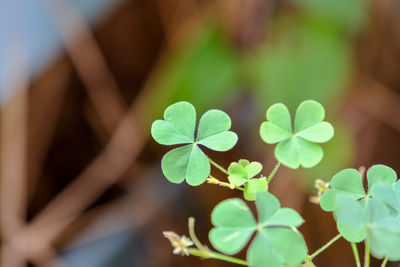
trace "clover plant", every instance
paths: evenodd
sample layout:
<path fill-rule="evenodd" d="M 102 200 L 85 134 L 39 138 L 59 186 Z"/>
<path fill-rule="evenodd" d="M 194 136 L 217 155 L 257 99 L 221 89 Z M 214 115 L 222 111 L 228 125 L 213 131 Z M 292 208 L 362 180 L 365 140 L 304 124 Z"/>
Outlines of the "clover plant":
<path fill-rule="evenodd" d="M 261 163 L 244 159 L 232 162 L 227 170 L 206 155 L 208 149 L 222 152 L 233 148 L 239 138 L 231 130 L 231 118 L 224 112 L 216 109 L 208 111 L 201 116 L 196 128 L 196 111 L 192 104 L 184 101 L 173 104 L 164 111 L 164 120 L 157 120 L 152 124 L 151 133 L 155 141 L 161 144 L 179 146 L 170 151 L 162 158 L 161 165 L 163 173 L 170 182 L 181 183 L 186 180 L 189 185 L 198 186 L 205 182 L 234 190 L 243 191 L 245 201 L 239 198 L 227 199 L 218 204 L 211 213 L 211 221 L 214 227 L 209 234 L 209 240 L 216 251 L 210 249 L 199 241 L 194 230 L 194 218 L 189 218 L 189 237 L 179 235 L 171 231 L 165 231 L 164 236 L 170 240 L 174 254 L 198 256 L 203 259 L 215 259 L 252 267 L 315 266 L 312 260 L 339 239 L 343 238 L 348 241 L 353 252 L 356 267 L 362 267 L 356 243 L 365 242 L 364 267 L 368 267 L 370 263 L 370 255 L 383 260 L 381 266 L 385 266 L 389 260 L 400 260 L 400 183 L 394 170 L 384 165 L 374 165 L 366 171 L 367 191 L 363 184 L 364 169 L 346 169 L 339 172 L 328 182 L 317 179 L 315 183 L 319 195 L 312 197 L 312 202 L 320 204 L 322 209 L 333 214 L 339 234 L 313 253 L 309 254 L 306 243 L 301 233 L 297 228 L 304 223 L 303 218 L 292 208 L 282 208 L 278 199 L 268 191 L 270 183 L 281 165 L 294 169 L 301 167 L 310 168 L 319 163 L 323 157 L 323 150 L 319 144 L 329 141 L 334 136 L 334 130 L 331 124 L 325 121 L 325 111 L 321 104 L 312 100 L 305 100 L 297 108 L 293 124 L 288 108 L 282 103 L 273 104 L 266 112 L 266 121 L 261 123 L 259 132 L 262 140 L 268 144 L 277 144 L 274 153 L 277 163 L 268 176 L 261 174 L 263 167 Z M 225 177 L 225 181 L 210 175 L 211 165 L 218 169 Z M 246 260 L 232 256 L 248 246 Z M 255 201 L 257 216 L 252 213 L 249 207 Z"/>

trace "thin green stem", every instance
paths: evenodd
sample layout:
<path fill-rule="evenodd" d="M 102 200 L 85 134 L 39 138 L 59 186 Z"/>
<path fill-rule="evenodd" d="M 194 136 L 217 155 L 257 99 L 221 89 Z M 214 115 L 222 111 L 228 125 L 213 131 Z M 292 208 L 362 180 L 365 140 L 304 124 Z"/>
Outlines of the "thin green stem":
<path fill-rule="evenodd" d="M 190 217 L 188 223 L 189 233 L 190 237 L 194 244 L 197 248 L 188 248 L 187 251 L 192 255 L 200 257 L 204 259 L 211 258 L 225 261 L 237 264 L 244 265 L 248 265 L 246 261 L 236 258 L 212 251 L 202 244 L 198 239 L 195 233 L 194 227 L 195 223 L 195 219 L 192 217 Z"/>
<path fill-rule="evenodd" d="M 270 182 L 276 173 L 280 166 L 280 162 L 278 161 L 274 168 L 271 172 L 266 179 L 266 180 L 269 184 Z"/>
<path fill-rule="evenodd" d="M 208 259 L 215 259 L 233 263 L 247 266 L 248 264 L 247 262 L 241 259 L 236 258 L 215 252 L 208 250 L 210 249 L 204 250 L 193 248 L 188 248 L 188 251 L 191 255 L 201 257 L 199 258 Z"/>
<path fill-rule="evenodd" d="M 202 245 L 202 244 L 198 239 L 195 233 L 194 227 L 195 223 L 195 219 L 192 217 L 191 216 L 188 220 L 188 224 L 189 232 L 190 237 L 196 247 L 200 250 L 208 250 L 208 248 Z"/>
<path fill-rule="evenodd" d="M 364 243 L 365 243 L 365 247 L 364 262 L 364 267 L 369 267 L 370 265 L 370 246 L 369 241 L 367 238 Z"/>
<path fill-rule="evenodd" d="M 381 267 L 385 267 L 388 261 L 388 257 L 385 257 L 381 265 Z"/>
<path fill-rule="evenodd" d="M 327 243 L 319 249 L 316 251 L 310 256 L 308 256 L 308 259 L 312 260 L 314 258 L 330 246 L 336 241 L 342 237 L 342 234 L 338 234 Z"/>
<path fill-rule="evenodd" d="M 222 172 L 226 174 L 227 175 L 229 175 L 228 171 L 223 167 L 212 160 L 211 158 L 207 157 L 210 163 Z"/>
<path fill-rule="evenodd" d="M 355 243 L 354 242 L 350 242 L 354 257 L 356 264 L 357 267 L 361 267 L 361 264 L 359 255 L 357 247 Z"/>

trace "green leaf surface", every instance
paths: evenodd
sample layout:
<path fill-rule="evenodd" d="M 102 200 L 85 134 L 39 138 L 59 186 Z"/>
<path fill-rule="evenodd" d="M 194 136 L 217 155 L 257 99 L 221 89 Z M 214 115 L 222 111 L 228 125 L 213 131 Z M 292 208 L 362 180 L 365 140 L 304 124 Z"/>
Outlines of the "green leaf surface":
<path fill-rule="evenodd" d="M 245 186 L 244 192 L 244 196 L 246 200 L 251 201 L 255 200 L 256 198 L 255 196 L 256 192 L 267 192 L 268 190 L 268 183 L 262 178 L 260 179 L 252 179 L 247 182 Z"/>
<path fill-rule="evenodd" d="M 275 149 L 275 156 L 279 162 L 288 167 L 295 169 L 301 165 L 305 168 L 311 168 L 320 162 L 323 157 L 323 150 L 317 143 L 321 143 L 326 142 L 332 138 L 334 133 L 333 127 L 327 122 L 323 121 L 325 116 L 325 112 L 321 104 L 312 100 L 306 100 L 301 103 L 297 109 L 295 123 L 295 132 L 293 133 L 290 126 L 291 121 L 288 109 L 282 104 L 276 104 L 270 107 L 267 111 L 267 121 L 262 123 L 260 127 L 260 135 L 263 141 L 270 144 L 279 143 Z"/>
<path fill-rule="evenodd" d="M 299 214 L 293 210 L 288 208 L 280 208 L 279 200 L 271 194 L 267 192 L 256 192 L 256 203 L 259 221 L 258 224 L 255 222 L 247 205 L 241 199 L 232 199 L 224 201 L 217 205 L 212 214 L 212 222 L 215 227 L 210 231 L 210 240 L 214 247 L 223 252 L 230 254 L 236 253 L 245 246 L 253 232 L 257 231 L 257 235 L 251 244 L 247 253 L 247 260 L 251 267 L 259 267 L 263 266 L 276 267 L 280 267 L 286 264 L 298 264 L 302 262 L 307 254 L 307 249 L 303 237 L 294 227 L 299 226 L 303 221 Z"/>
<path fill-rule="evenodd" d="M 238 138 L 236 134 L 228 130 L 230 129 L 231 125 L 231 120 L 228 115 L 224 112 L 219 110 L 209 110 L 200 118 L 198 131 L 197 135 L 196 142 L 216 151 L 226 151 L 232 148 L 236 143 Z"/>
<path fill-rule="evenodd" d="M 203 183 L 210 174 L 210 165 L 207 158 L 197 145 L 188 145 L 183 147 L 177 148 L 170 151 L 164 156 L 161 163 L 162 169 L 164 174 L 168 180 L 174 183 L 179 183 L 183 182 L 186 178 L 188 184 L 195 186 Z"/>
<path fill-rule="evenodd" d="M 301 103 L 298 107 L 296 111 L 295 121 L 294 132 L 297 133 L 306 129 L 320 122 L 322 122 L 325 116 L 325 111 L 322 105 L 319 103 L 313 100 L 306 100 Z"/>
<path fill-rule="evenodd" d="M 249 249 L 247 258 L 250 266 L 253 267 L 266 267 L 264 266 L 279 267 L 284 266 L 284 264 L 295 265 L 301 263 L 304 259 L 307 253 L 307 248 L 303 238 L 300 233 L 291 229 L 279 228 L 267 228 L 259 231 L 253 243 Z"/>
<path fill-rule="evenodd" d="M 246 244 L 255 230 L 256 228 L 256 223 L 252 214 L 245 202 L 239 199 L 229 199 L 218 204 L 211 214 L 211 219 L 214 226 L 217 226 L 211 230 L 209 236 L 210 241 L 215 248 L 227 254 L 234 254 L 241 250 Z"/>
<path fill-rule="evenodd" d="M 351 196 L 347 194 L 339 193 L 336 197 L 336 202 L 337 208 L 335 213 L 338 224 L 338 229 L 345 239 L 351 242 L 359 242 L 365 239 L 367 234 L 366 228 L 367 224 L 367 220 L 361 204 Z"/>
<path fill-rule="evenodd" d="M 381 259 L 387 256 L 390 260 L 395 261 L 400 260 L 400 219 L 393 217 L 387 217 L 379 221 L 373 223 L 371 227 L 371 231 L 369 233 L 369 238 L 371 246 L 371 253 L 377 258 Z"/>
<path fill-rule="evenodd" d="M 251 164 L 248 160 L 242 159 L 238 161 L 240 162 L 232 162 L 228 168 L 228 174 L 229 172 L 228 180 L 233 184 L 236 186 L 240 186 L 246 183 L 252 178 L 258 174 L 259 174 L 262 169 L 262 165 L 258 162 L 251 162 Z"/>
<path fill-rule="evenodd" d="M 311 142 L 322 143 L 329 141 L 333 136 L 334 135 L 334 131 L 333 127 L 330 123 L 326 122 L 319 122 L 307 128 L 296 133 L 296 135 L 306 140 Z"/>
<path fill-rule="evenodd" d="M 154 139 L 159 143 L 165 145 L 171 145 L 189 143 L 194 143 L 194 135 L 196 120 L 196 113 L 195 109 L 192 104 L 182 101 L 169 106 L 164 113 L 164 120 L 156 120 L 152 125 L 151 129 L 151 133 Z"/>
<path fill-rule="evenodd" d="M 387 166 L 383 165 L 375 165 L 368 169 L 367 174 L 368 185 L 369 189 L 368 191 L 371 189 L 374 184 L 382 182 L 389 184 L 393 184 L 397 179 L 397 175 L 395 171 L 391 168 Z"/>
<path fill-rule="evenodd" d="M 280 202 L 279 201 L 275 196 L 270 193 L 257 193 L 256 196 L 256 205 L 258 216 L 258 220 L 261 225 L 264 225 L 268 223 L 269 218 L 281 208 Z"/>
<path fill-rule="evenodd" d="M 338 207 L 335 213 L 338 226 L 338 229 L 345 239 L 351 242 L 359 242 L 367 238 L 370 245 L 372 255 L 377 258 L 381 259 L 387 257 L 391 260 L 400 260 L 400 221 L 399 217 L 394 217 L 384 202 L 373 198 L 365 199 L 362 204 L 360 201 L 355 200 L 346 194 L 338 194 L 336 198 L 337 205 Z M 381 184 L 377 184 L 373 187 L 380 185 Z"/>
<path fill-rule="evenodd" d="M 289 208 L 281 208 L 274 213 L 263 225 L 264 226 L 274 226 L 279 225 L 291 227 L 297 227 L 301 225 L 304 221 L 302 217 L 294 210 Z"/>
<path fill-rule="evenodd" d="M 360 173 L 354 169 L 344 169 L 335 175 L 332 179 L 330 185 L 331 188 L 324 192 L 320 200 L 320 207 L 326 211 L 333 211 L 337 208 L 336 205 L 336 196 L 339 194 L 347 194 L 350 198 L 354 199 L 358 199 L 366 196 L 364 189 L 362 185 Z"/>
<path fill-rule="evenodd" d="M 375 183 L 370 190 L 373 197 L 377 199 L 381 200 L 395 210 L 400 214 L 400 180 L 395 183 L 391 185 L 382 182 L 380 183 Z"/>
<path fill-rule="evenodd" d="M 281 103 L 278 103 L 273 105 L 267 110 L 266 115 L 267 120 L 271 122 L 273 124 L 290 133 L 292 132 L 291 117 L 288 109 L 285 105 Z"/>

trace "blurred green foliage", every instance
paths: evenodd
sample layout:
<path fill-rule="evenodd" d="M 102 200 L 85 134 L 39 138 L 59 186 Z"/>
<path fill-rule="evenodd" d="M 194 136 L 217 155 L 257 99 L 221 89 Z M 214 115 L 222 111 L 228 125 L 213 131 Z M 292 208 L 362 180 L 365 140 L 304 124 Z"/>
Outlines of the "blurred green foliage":
<path fill-rule="evenodd" d="M 239 56 L 227 39 L 222 30 L 212 24 L 200 25 L 198 29 L 193 31 L 183 46 L 173 51 L 168 57 L 162 67 L 162 70 L 155 79 L 156 80 L 152 87 L 154 97 L 147 99 L 150 101 L 149 106 L 155 111 L 148 120 L 153 120 L 169 105 L 175 102 L 184 100 L 193 103 L 196 107 L 199 113 L 202 113 L 211 106 L 221 105 L 225 100 L 234 95 L 238 86 L 238 70 Z"/>

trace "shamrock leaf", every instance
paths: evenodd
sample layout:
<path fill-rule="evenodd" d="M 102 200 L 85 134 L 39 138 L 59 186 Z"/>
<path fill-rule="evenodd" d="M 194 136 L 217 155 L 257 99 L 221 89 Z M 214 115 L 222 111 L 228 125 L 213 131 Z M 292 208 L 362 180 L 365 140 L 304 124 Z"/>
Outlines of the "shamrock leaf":
<path fill-rule="evenodd" d="M 228 175 L 229 173 L 228 179 L 230 183 L 236 186 L 240 186 L 245 185 L 244 195 L 246 200 L 255 200 L 255 192 L 260 191 L 266 192 L 268 189 L 268 183 L 263 178 L 259 179 L 251 179 L 255 176 L 260 173 L 262 169 L 262 165 L 258 162 L 251 162 L 251 164 L 248 160 L 242 159 L 238 161 L 240 162 L 235 162 L 231 163 L 228 169 Z"/>
<path fill-rule="evenodd" d="M 208 158 L 200 148 L 199 145 L 203 146 L 216 151 L 226 151 L 232 148 L 236 143 L 238 138 L 236 134 L 229 130 L 231 126 L 231 121 L 229 117 L 225 112 L 218 110 L 208 110 L 200 119 L 196 137 L 195 139 L 196 117 L 196 112 L 194 106 L 187 102 L 183 101 L 171 105 L 164 111 L 164 120 L 157 120 L 153 122 L 151 129 L 151 133 L 154 139 L 159 143 L 165 145 L 173 145 L 186 144 L 186 145 L 169 151 L 163 158 L 161 163 L 163 173 L 168 180 L 174 183 L 181 183 L 186 179 L 187 183 L 194 186 L 202 184 L 210 174 L 210 164 Z"/>
<path fill-rule="evenodd" d="M 328 141 L 334 136 L 334 129 L 330 123 L 323 121 L 325 116 L 324 108 L 318 102 L 311 100 L 306 100 L 301 103 L 297 109 L 294 124 L 294 132 L 292 129 L 291 117 L 289 111 L 285 105 L 280 103 L 272 105 L 266 112 L 267 121 L 262 123 L 260 129 L 260 133 L 262 140 L 269 144 L 279 143 L 275 149 L 275 156 L 279 162 L 288 167 L 295 169 L 301 165 L 306 168 L 313 167 L 321 161 L 323 156 L 323 151 L 320 145 L 315 143 L 323 143 Z"/>
<path fill-rule="evenodd" d="M 384 165 L 374 165 L 367 171 L 368 189 L 368 193 L 365 192 L 363 187 L 360 173 L 355 169 L 346 169 L 341 171 L 334 176 L 331 181 L 330 185 L 330 189 L 324 192 L 321 197 L 320 202 L 321 208 L 327 211 L 332 211 L 336 209 L 336 197 L 339 193 L 343 194 L 347 194 L 351 198 L 360 200 L 368 197 L 370 189 L 376 184 L 379 183 L 391 184 L 395 182 L 397 176 L 393 169 Z"/>
<path fill-rule="evenodd" d="M 379 200 L 371 198 L 365 200 L 364 205 L 347 194 L 341 193 L 336 196 L 337 209 L 335 212 L 336 219 L 338 223 L 338 229 L 345 239 L 351 242 L 359 242 L 367 239 L 370 245 L 372 255 L 373 255 L 377 258 L 382 258 L 387 257 L 391 260 L 400 260 L 400 229 L 400 219 L 391 215 L 391 212 L 386 204 Z"/>
<path fill-rule="evenodd" d="M 279 200 L 271 194 L 267 192 L 256 192 L 256 205 L 258 213 L 258 224 L 255 220 L 249 208 L 242 199 L 229 199 L 222 202 L 216 206 L 211 215 L 213 225 L 216 226 L 210 232 L 209 237 L 211 242 L 215 248 L 226 254 L 234 254 L 240 251 L 247 244 L 254 232 L 258 232 L 257 233 L 249 248 L 247 254 L 247 260 L 250 267 L 280 267 L 286 264 L 294 265 L 302 263 L 307 254 L 307 248 L 304 240 L 301 234 L 295 227 L 299 226 L 304 222 L 300 215 L 292 209 L 288 208 L 281 208 Z"/>
<path fill-rule="evenodd" d="M 230 182 L 236 186 L 241 186 L 246 183 L 252 178 L 258 174 L 262 169 L 262 165 L 258 162 L 251 162 L 251 163 L 247 160 L 243 159 L 240 159 L 239 162 L 235 162 L 231 163 L 228 169 L 228 175 L 229 173 L 228 179 Z"/>

